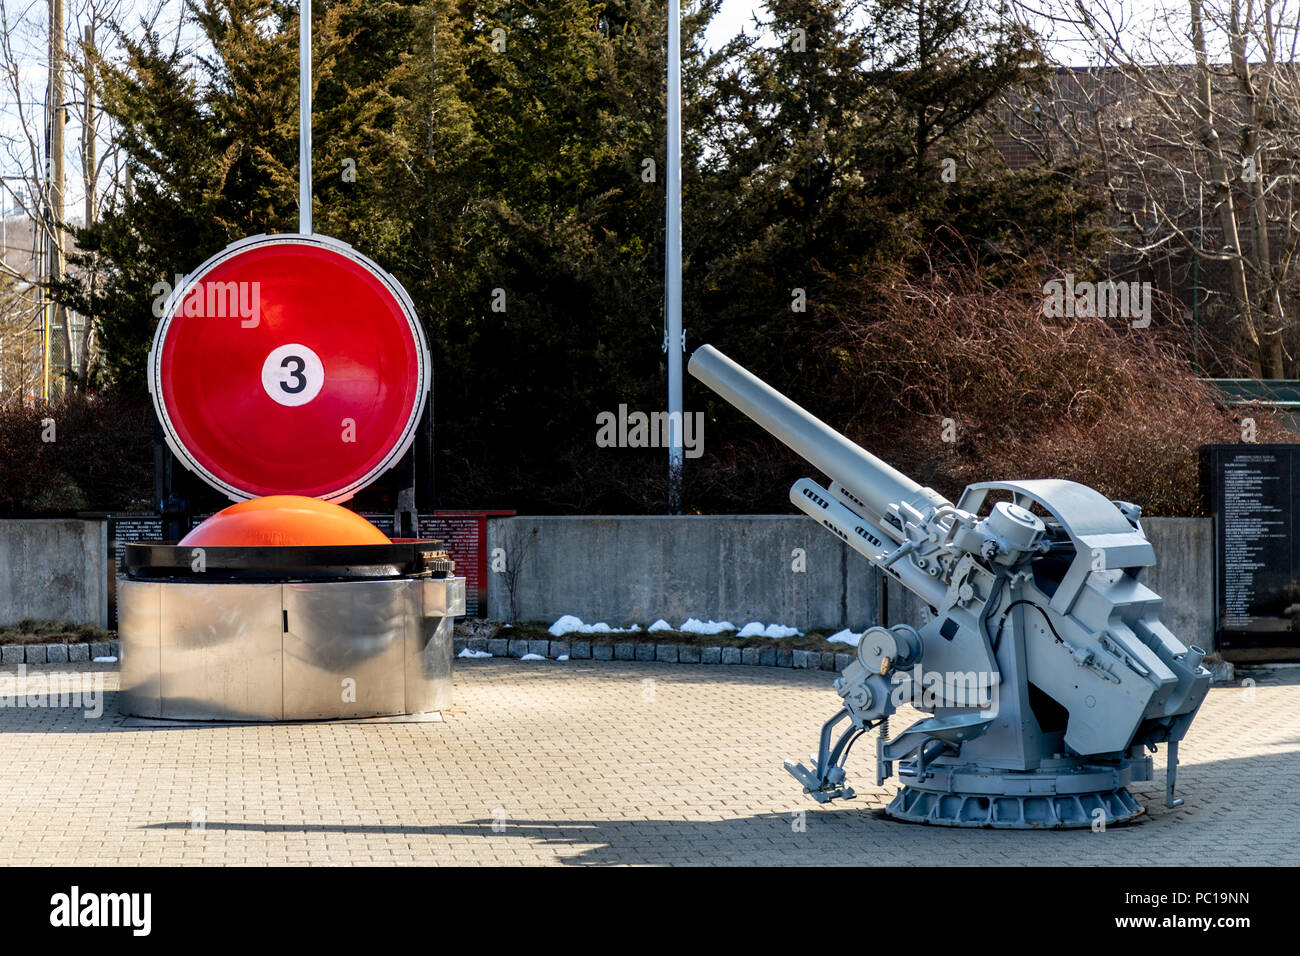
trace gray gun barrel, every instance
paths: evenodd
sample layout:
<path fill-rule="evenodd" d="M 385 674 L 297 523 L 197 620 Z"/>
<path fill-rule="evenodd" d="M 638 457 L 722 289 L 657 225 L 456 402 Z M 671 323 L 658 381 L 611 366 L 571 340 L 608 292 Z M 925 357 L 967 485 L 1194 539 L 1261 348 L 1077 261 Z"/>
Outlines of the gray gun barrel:
<path fill-rule="evenodd" d="M 890 505 L 905 501 L 921 509 L 930 506 L 938 507 L 952 504 L 936 492 L 917 483 L 845 437 L 714 348 L 706 343 L 692 354 L 688 367 L 690 373 L 860 500 L 878 517 L 886 513 Z"/>

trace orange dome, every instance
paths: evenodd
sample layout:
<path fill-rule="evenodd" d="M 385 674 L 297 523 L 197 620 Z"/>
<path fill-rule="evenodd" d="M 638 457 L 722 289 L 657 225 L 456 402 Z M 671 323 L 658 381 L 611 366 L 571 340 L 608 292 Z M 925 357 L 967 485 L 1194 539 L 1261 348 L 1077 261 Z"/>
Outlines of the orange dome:
<path fill-rule="evenodd" d="M 265 546 L 323 546 L 389 544 L 391 540 L 363 517 L 341 506 L 315 498 L 292 495 L 276 495 L 242 501 L 226 508 L 206 520 L 184 537 L 178 544 L 214 547 Z"/>

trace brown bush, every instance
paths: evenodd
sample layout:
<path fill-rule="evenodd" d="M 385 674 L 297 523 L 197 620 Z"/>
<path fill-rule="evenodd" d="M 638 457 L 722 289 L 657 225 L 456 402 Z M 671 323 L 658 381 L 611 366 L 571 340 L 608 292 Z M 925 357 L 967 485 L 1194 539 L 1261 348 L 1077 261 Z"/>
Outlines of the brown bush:
<path fill-rule="evenodd" d="M 896 468 L 954 499 L 972 481 L 1060 477 L 1086 483 L 1110 497 L 1139 503 L 1148 515 L 1203 514 L 1198 471 L 1200 445 L 1241 440 L 1240 415 L 1254 417 L 1259 442 L 1298 440 L 1264 407 L 1230 410 L 1216 402 L 1213 388 L 1199 381 L 1188 360 L 1188 336 L 1166 303 L 1156 303 L 1151 327 L 1133 330 L 1124 320 L 1043 316 L 1043 270 L 1027 267 L 1000 287 L 967 270 L 846 284 L 806 325 L 823 331 L 769 341 L 765 355 L 718 343 L 737 360 Z M 664 450 L 596 449 L 586 436 L 565 436 L 545 471 L 520 466 L 503 484 L 501 468 L 474 467 L 442 450 L 439 492 L 446 506 L 475 507 L 498 502 L 525 512 L 622 513 L 663 512 L 667 502 L 667 464 Z M 694 513 L 788 512 L 788 486 L 800 476 L 815 474 L 809 465 L 697 384 L 688 381 L 688 408 L 707 405 L 711 412 L 704 457 L 685 462 L 684 507 Z M 956 441 L 943 441 L 944 419 L 953 419 Z"/>
<path fill-rule="evenodd" d="M 13 404 L 0 407 L 0 512 L 7 516 L 71 514 L 86 509 L 103 510 L 121 509 L 143 502 L 147 508 L 152 492 L 152 444 L 153 413 L 147 403 L 110 394 L 88 397 L 75 393 L 56 402 L 30 407 Z"/>
<path fill-rule="evenodd" d="M 1109 497 L 1137 502 L 1147 514 L 1192 515 L 1204 511 L 1198 488 L 1198 448 L 1205 443 L 1241 441 L 1240 415 L 1216 403 L 1212 388 L 1198 380 L 1184 354 L 1185 332 L 1164 306 L 1147 329 L 1133 329 L 1122 319 L 1045 317 L 1041 285 L 1029 278 L 1012 288 L 997 288 L 970 272 L 946 272 L 845 293 L 833 306 L 834 318 L 822 344 L 833 377 L 845 384 L 834 400 L 849 423 L 849 435 L 916 479 L 954 498 L 968 482 L 994 479 L 1067 478 L 1091 485 Z M 1298 440 L 1267 409 L 1251 409 L 1260 442 Z M 944 419 L 951 419 L 956 441 L 943 441 Z"/>

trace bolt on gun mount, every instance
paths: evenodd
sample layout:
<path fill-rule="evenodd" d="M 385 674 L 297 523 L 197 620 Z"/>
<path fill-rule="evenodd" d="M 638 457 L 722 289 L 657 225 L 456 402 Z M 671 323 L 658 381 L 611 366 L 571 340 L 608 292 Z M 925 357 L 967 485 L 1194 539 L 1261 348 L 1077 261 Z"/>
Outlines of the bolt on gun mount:
<path fill-rule="evenodd" d="M 689 372 L 832 479 L 828 488 L 803 478 L 790 489 L 791 502 L 920 598 L 930 611 L 925 626 L 872 627 L 862 638 L 855 658 L 833 684 L 844 705 L 823 727 L 813 769 L 787 761 L 786 768 L 818 802 L 853 796 L 842 765 L 856 737 L 877 728 L 877 786 L 897 768 L 903 786 L 885 812 L 898 820 L 964 827 L 1065 828 L 1124 822 L 1145 812 L 1126 785 L 1152 779 L 1155 745 L 1167 742 L 1166 807 L 1182 804 L 1173 796 L 1179 744 L 1209 689 L 1201 648 L 1184 645 L 1158 620 L 1162 599 L 1138 581 L 1142 569 L 1156 563 L 1135 505 L 1111 501 L 1087 486 L 1064 480 L 999 481 L 970 484 L 955 505 L 930 488 L 922 487 L 837 432 L 707 344 L 690 358 Z M 890 739 L 887 719 L 902 702 L 931 714 Z M 990 491 L 1010 497 L 984 510 Z M 847 718 L 849 723 L 832 746 L 834 727 Z"/>

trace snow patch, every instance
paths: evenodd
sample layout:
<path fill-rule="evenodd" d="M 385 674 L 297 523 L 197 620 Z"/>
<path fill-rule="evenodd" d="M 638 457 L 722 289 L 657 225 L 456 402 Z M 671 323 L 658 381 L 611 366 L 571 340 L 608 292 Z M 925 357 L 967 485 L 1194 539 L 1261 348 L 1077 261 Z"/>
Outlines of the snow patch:
<path fill-rule="evenodd" d="M 727 631 L 735 631 L 736 627 L 731 623 L 726 621 L 720 622 L 711 621 L 703 622 L 695 618 L 690 618 L 678 628 L 679 632 L 709 635 L 715 635 Z"/>
<path fill-rule="evenodd" d="M 489 658 L 493 656 L 490 652 L 484 651 L 473 650 L 469 648 L 465 648 L 456 656 L 463 659 L 478 659 Z"/>
<path fill-rule="evenodd" d="M 663 619 L 658 619 L 647 628 L 647 631 L 652 633 L 657 632 L 674 630 L 668 622 Z"/>
<path fill-rule="evenodd" d="M 841 643 L 857 648 L 865 632 L 855 633 L 846 628 L 830 636 L 827 641 L 831 643 Z"/>
<path fill-rule="evenodd" d="M 524 655 L 519 659 L 522 661 L 531 661 L 546 660 L 543 656 L 536 654 L 530 653 Z"/>
<path fill-rule="evenodd" d="M 796 628 L 777 624 L 769 624 L 764 633 L 764 637 L 779 639 L 799 636 L 803 633 Z"/>
<path fill-rule="evenodd" d="M 618 628 L 612 627 L 606 623 L 600 622 L 588 625 L 576 616 L 566 614 L 560 617 L 548 630 L 553 637 L 560 637 L 570 633 L 598 633 L 602 634 L 615 633 L 628 633 L 641 631 L 640 626 L 635 624 L 625 628 Z"/>
<path fill-rule="evenodd" d="M 549 632 L 552 636 L 559 637 L 571 632 L 580 630 L 584 625 L 580 619 L 572 615 L 563 615 L 549 627 Z"/>
<path fill-rule="evenodd" d="M 779 639 L 802 635 L 800 631 L 795 628 L 776 624 L 765 625 L 760 622 L 749 622 L 738 632 L 737 636 L 742 638 L 755 637 L 762 637 Z"/>

